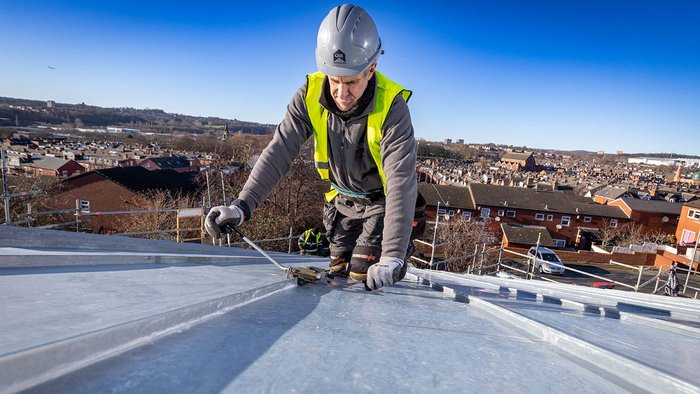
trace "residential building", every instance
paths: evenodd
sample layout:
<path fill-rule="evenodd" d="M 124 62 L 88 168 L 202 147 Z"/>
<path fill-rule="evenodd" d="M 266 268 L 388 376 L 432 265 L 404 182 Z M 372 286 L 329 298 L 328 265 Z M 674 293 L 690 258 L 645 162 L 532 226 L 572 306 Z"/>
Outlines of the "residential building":
<path fill-rule="evenodd" d="M 546 247 L 554 247 L 556 246 L 554 242 L 546 228 L 542 226 L 530 226 L 514 224 L 501 223 L 501 230 L 503 234 L 503 247 L 517 247 L 528 248 L 532 246 L 538 245 Z"/>
<path fill-rule="evenodd" d="M 593 196 L 593 200 L 597 203 L 602 204 L 606 204 L 611 201 L 621 197 L 629 198 L 634 197 L 629 192 L 627 188 L 623 188 L 611 186 L 606 186 L 595 192 Z"/>
<path fill-rule="evenodd" d="M 418 183 L 418 191 L 422 194 L 426 201 L 426 217 L 430 220 L 435 220 L 436 215 L 440 215 L 442 221 L 446 218 L 462 218 L 470 221 L 475 212 L 468 187 L 463 187 L 423 183 Z"/>
<path fill-rule="evenodd" d="M 506 152 L 495 165 L 514 171 L 536 171 L 537 168 L 535 159 L 532 152 Z"/>
<path fill-rule="evenodd" d="M 608 203 L 608 206 L 616 206 L 622 209 L 629 218 L 636 223 L 642 226 L 642 230 L 648 232 L 660 230 L 665 233 L 670 235 L 675 234 L 683 204 L 657 200 L 645 200 L 633 198 L 618 198 Z"/>
<path fill-rule="evenodd" d="M 619 207 L 596 204 L 590 199 L 559 191 L 538 191 L 533 189 L 472 183 L 465 187 L 450 186 L 419 183 L 419 190 L 425 198 L 427 203 L 426 213 L 429 218 L 434 220 L 438 202 L 440 202 L 439 213 L 441 220 L 456 218 L 477 219 L 486 222 L 494 232 L 502 231 L 502 224 L 525 226 L 537 226 L 545 228 L 550 235 L 554 246 L 559 247 L 574 246 L 587 248 L 593 240 L 595 230 L 618 227 L 631 221 Z"/>
<path fill-rule="evenodd" d="M 47 156 L 32 156 L 25 159 L 21 159 L 19 165 L 21 172 L 35 176 L 69 177 L 84 172 L 84 168 L 78 163 L 76 161 Z"/>
<path fill-rule="evenodd" d="M 150 193 L 160 191 L 172 194 L 193 195 L 199 191 L 199 187 L 194 178 L 196 173 L 190 172 L 180 173 L 173 170 L 159 170 L 149 171 L 141 166 L 103 169 L 88 172 L 62 181 L 52 193 L 53 199 L 53 209 L 71 209 L 76 208 L 76 204 L 85 212 L 123 211 L 143 209 L 144 196 Z M 114 230 L 116 221 L 115 216 L 85 216 L 87 226 L 98 232 L 110 232 Z"/>
<path fill-rule="evenodd" d="M 698 235 L 700 232 L 700 201 L 696 200 L 682 205 L 682 207 L 678 224 L 675 234 L 678 244 L 683 245 L 690 245 L 694 246 L 698 239 Z"/>
<path fill-rule="evenodd" d="M 145 159 L 138 164 L 148 170 L 154 170 L 171 169 L 180 172 L 198 171 L 199 167 L 195 165 L 185 156 L 173 156 L 169 157 L 153 157 Z"/>

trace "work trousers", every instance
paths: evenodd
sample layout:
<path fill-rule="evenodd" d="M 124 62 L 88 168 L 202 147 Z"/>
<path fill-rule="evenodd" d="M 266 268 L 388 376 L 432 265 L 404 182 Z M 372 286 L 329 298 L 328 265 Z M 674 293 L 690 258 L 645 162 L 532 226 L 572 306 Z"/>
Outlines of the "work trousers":
<path fill-rule="evenodd" d="M 377 252 L 381 250 L 382 236 L 384 224 L 384 216 L 383 201 L 375 203 L 365 204 L 358 203 L 339 195 L 333 202 L 324 204 L 324 225 L 327 231 L 326 235 L 331 245 L 332 255 L 338 256 L 352 252 L 355 246 L 366 246 L 376 248 Z M 343 204 L 350 209 L 337 210 L 336 204 Z"/>

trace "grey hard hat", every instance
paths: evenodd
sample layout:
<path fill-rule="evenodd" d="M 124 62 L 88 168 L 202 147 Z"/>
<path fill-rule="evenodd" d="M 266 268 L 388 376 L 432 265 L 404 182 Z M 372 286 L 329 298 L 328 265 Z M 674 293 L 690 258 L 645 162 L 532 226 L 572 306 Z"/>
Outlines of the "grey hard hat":
<path fill-rule="evenodd" d="M 332 9 L 320 25 L 317 37 L 316 58 L 318 69 L 324 74 L 334 76 L 352 76 L 364 71 L 367 67 L 376 61 L 382 52 L 380 40 L 375 23 L 363 8 L 350 4 L 345 4 Z"/>

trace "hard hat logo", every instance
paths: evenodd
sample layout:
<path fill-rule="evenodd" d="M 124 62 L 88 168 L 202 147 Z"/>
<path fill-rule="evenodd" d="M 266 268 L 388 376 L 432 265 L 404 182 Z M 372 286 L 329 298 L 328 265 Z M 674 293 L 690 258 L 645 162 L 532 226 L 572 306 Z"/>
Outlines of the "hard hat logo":
<path fill-rule="evenodd" d="M 346 64 L 345 53 L 340 50 L 337 50 L 334 54 L 334 63 L 339 64 Z"/>
<path fill-rule="evenodd" d="M 319 71 L 327 75 L 339 77 L 355 75 L 367 69 L 371 64 L 376 63 L 378 57 L 382 54 L 381 43 L 375 23 L 365 10 L 360 7 L 350 4 L 344 4 L 332 9 L 322 22 L 317 35 L 316 60 Z"/>

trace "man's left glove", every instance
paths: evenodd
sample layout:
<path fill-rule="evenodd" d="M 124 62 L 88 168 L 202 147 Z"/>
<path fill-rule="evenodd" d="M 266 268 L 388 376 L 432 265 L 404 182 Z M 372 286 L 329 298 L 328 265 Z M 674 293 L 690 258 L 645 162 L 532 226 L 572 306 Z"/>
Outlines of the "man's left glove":
<path fill-rule="evenodd" d="M 394 257 L 380 257 L 379 262 L 369 267 L 367 271 L 367 276 L 366 283 L 368 287 L 374 290 L 378 289 L 384 286 L 392 285 L 399 280 L 402 267 L 405 263 L 402 259 Z"/>
<path fill-rule="evenodd" d="M 234 204 L 228 206 L 217 206 L 212 208 L 207 215 L 205 221 L 205 228 L 208 234 L 215 240 L 220 238 L 223 230 L 228 226 L 237 226 L 244 222 L 246 218 L 244 211 L 238 206 Z"/>

